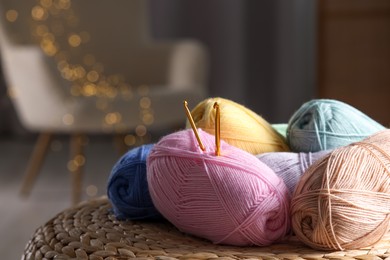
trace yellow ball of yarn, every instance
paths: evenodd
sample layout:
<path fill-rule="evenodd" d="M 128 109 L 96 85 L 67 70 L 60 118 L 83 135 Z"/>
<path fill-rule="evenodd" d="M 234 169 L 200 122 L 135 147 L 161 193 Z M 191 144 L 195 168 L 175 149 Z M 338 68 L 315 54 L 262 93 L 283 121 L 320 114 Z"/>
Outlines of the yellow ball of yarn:
<path fill-rule="evenodd" d="M 191 112 L 192 116 L 197 127 L 202 129 L 210 134 L 215 134 L 215 114 L 214 103 L 218 102 L 220 109 L 220 137 L 229 144 L 255 155 L 267 152 L 276 152 L 289 151 L 289 148 L 284 137 L 277 132 L 267 121 L 249 109 L 233 101 L 226 99 L 217 97 L 215 98 L 209 98 L 199 103 Z M 191 127 L 187 120 L 186 128 Z"/>

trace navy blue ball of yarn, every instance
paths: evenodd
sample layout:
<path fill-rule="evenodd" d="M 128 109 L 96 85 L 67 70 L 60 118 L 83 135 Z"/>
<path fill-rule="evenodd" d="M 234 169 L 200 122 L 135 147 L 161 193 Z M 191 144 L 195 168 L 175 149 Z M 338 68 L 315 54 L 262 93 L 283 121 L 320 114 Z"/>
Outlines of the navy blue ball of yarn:
<path fill-rule="evenodd" d="M 115 216 L 119 219 L 142 220 L 150 220 L 163 218 L 156 208 L 155 208 L 149 193 L 146 172 L 146 160 L 154 144 L 147 144 L 130 150 L 120 158 L 113 168 L 109 178 L 107 191 L 108 197 L 112 204 Z"/>

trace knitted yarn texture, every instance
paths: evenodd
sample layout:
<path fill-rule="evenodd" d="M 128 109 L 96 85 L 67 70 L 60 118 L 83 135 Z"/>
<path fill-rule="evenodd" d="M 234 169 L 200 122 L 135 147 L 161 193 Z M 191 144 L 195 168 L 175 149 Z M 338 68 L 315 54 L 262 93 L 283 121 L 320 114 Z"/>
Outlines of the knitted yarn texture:
<path fill-rule="evenodd" d="M 237 103 L 230 100 L 216 97 L 217 98 L 209 98 L 199 103 L 191 112 L 195 123 L 197 127 L 202 129 L 210 134 L 214 134 L 215 120 L 215 110 L 213 107 L 215 102 L 218 102 L 220 109 L 220 133 L 221 139 L 230 144 L 255 155 L 266 152 L 274 152 L 289 151 L 289 148 L 284 137 L 280 134 L 264 119 L 249 109 Z M 187 128 L 191 127 L 187 120 Z"/>
<path fill-rule="evenodd" d="M 154 144 L 148 144 L 130 150 L 119 159 L 114 166 L 108 179 L 107 192 L 108 197 L 112 204 L 114 213 L 118 219 L 129 219 L 133 220 L 148 219 L 158 219 L 163 217 L 161 215 L 154 206 L 150 196 L 147 182 L 146 169 L 146 159 L 150 152 Z"/>
<path fill-rule="evenodd" d="M 328 99 L 316 99 L 305 103 L 293 114 L 288 123 L 287 132 L 287 141 L 292 151 L 297 152 L 315 152 L 323 150 L 328 150 L 347 145 L 351 143 L 359 141 L 377 132 L 386 128 L 355 108 L 341 101 Z"/>
<path fill-rule="evenodd" d="M 289 219 L 289 203 L 288 190 L 283 181 L 267 166 L 258 160 L 255 156 L 228 144 L 221 139 L 221 156 L 215 156 L 215 138 L 201 129 L 197 130 L 207 150 L 202 151 L 199 146 L 192 130 L 188 129 L 165 136 L 154 146 L 147 160 L 147 174 L 150 193 L 154 204 L 161 214 L 179 229 L 184 232 L 210 240 L 215 243 L 222 244 L 245 246 L 252 245 L 264 246 L 283 239 L 290 229 Z"/>
<path fill-rule="evenodd" d="M 371 246 L 380 240 L 389 229 L 390 213 L 390 130 L 384 130 L 361 141 L 336 149 L 312 165 L 303 175 L 297 185 L 291 203 L 291 214 L 293 231 L 301 241 L 314 248 L 324 250 L 333 250 L 356 249 Z"/>

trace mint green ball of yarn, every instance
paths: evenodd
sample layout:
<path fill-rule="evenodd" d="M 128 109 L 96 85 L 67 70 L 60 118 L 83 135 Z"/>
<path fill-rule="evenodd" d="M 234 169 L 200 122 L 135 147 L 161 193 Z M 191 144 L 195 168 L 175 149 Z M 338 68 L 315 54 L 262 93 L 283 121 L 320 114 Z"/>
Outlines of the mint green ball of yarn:
<path fill-rule="evenodd" d="M 288 125 L 287 123 L 279 123 L 277 124 L 272 124 L 271 126 L 280 134 L 285 138 L 286 138 L 286 133 Z"/>
<path fill-rule="evenodd" d="M 286 135 L 287 135 L 287 141 L 292 151 L 297 152 L 314 152 L 332 149 L 350 144 L 361 140 L 377 132 L 386 128 L 352 106 L 340 101 L 329 99 L 315 99 L 305 103 L 293 114 L 288 123 Z"/>

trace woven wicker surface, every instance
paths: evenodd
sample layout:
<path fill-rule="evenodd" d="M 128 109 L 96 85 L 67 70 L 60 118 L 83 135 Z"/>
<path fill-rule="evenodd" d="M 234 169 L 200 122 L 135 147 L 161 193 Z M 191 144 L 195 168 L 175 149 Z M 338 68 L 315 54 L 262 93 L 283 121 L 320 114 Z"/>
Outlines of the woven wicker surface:
<path fill-rule="evenodd" d="M 207 241 L 183 234 L 170 224 L 164 222 L 118 221 L 110 211 L 111 207 L 106 197 L 82 203 L 76 207 L 61 212 L 51 220 L 37 229 L 33 237 L 26 246 L 22 259 L 142 259 L 245 259 L 374 259 L 383 259 L 390 260 L 390 239 L 385 239 L 370 249 L 342 251 L 316 251 L 305 246 L 292 237 L 288 242 L 281 244 L 276 244 L 266 247 L 239 247 L 215 245 Z"/>

